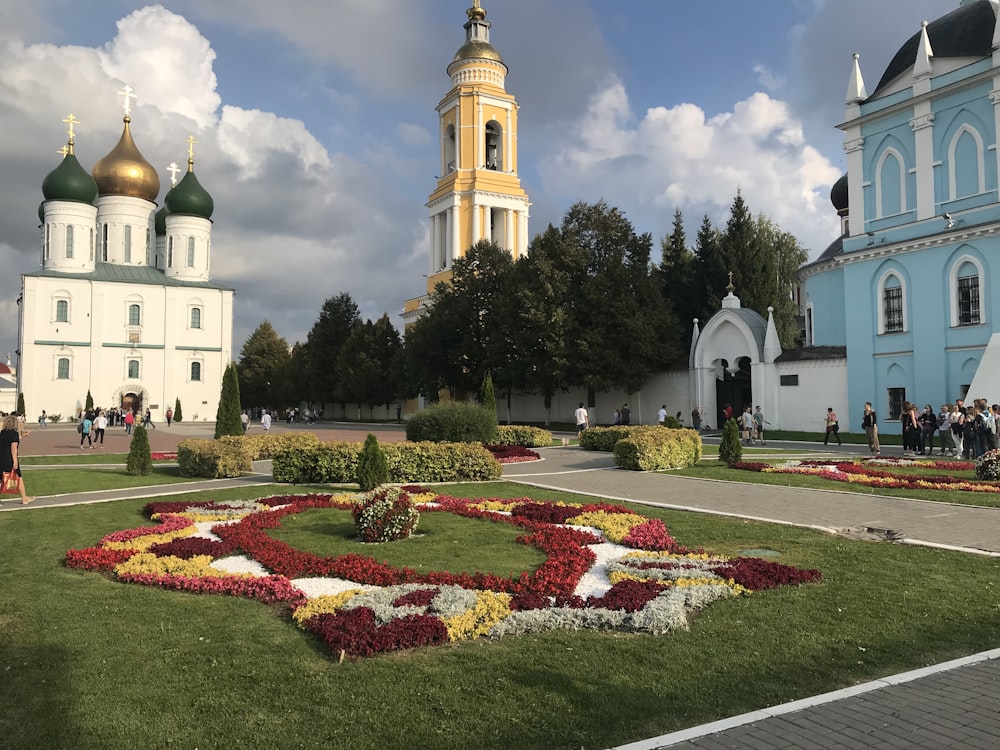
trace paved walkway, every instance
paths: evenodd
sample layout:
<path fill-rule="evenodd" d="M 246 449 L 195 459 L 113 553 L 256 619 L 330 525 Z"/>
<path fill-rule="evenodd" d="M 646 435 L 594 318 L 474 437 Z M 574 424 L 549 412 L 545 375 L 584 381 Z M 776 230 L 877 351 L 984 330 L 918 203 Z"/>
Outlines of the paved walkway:
<path fill-rule="evenodd" d="M 816 750 L 820 748 L 951 749 L 1000 747 L 1000 649 L 904 674 L 623 746 L 617 750 L 658 750 L 668 748 L 735 748 Z M 664 474 L 627 472 L 616 469 L 609 455 L 585 452 L 577 448 L 553 448 L 542 451 L 544 461 L 507 465 L 503 476 L 506 480 L 542 487 L 681 510 L 728 515 L 828 530 L 868 528 L 896 532 L 905 542 L 954 548 L 972 553 L 1000 556 L 1000 510 L 841 492 L 698 480 Z M 269 484 L 268 462 L 258 462 L 253 476 L 232 480 L 205 481 L 110 492 L 95 492 L 42 498 L 23 509 L 15 501 L 3 503 L 0 511 L 25 510 L 77 503 L 163 495 L 242 484 Z M 24 441 L 24 456 L 79 451 L 76 431 L 69 425 L 35 432 Z M 402 440 L 401 428 L 391 425 L 364 426 L 323 424 L 320 439 L 362 439 L 371 430 L 382 440 Z M 185 424 L 151 432 L 152 450 L 173 450 L 180 439 L 197 435 L 211 438 L 211 425 Z M 128 448 L 123 436 L 111 435 L 110 451 L 123 452 Z M 281 425 L 274 430 L 315 429 L 304 425 Z M 775 448 L 805 449 L 809 446 L 773 444 Z M 856 448 L 844 446 L 843 453 L 857 452 Z"/>

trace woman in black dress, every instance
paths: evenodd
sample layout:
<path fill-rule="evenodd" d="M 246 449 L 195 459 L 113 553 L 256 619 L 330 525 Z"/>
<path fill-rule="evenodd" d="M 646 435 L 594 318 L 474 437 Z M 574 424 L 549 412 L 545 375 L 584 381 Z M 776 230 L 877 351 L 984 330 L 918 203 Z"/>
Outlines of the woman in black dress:
<path fill-rule="evenodd" d="M 20 436 L 17 416 L 12 414 L 4 417 L 0 434 L 0 470 L 5 474 L 13 474 L 16 478 L 17 488 L 21 498 L 21 504 L 25 505 L 36 499 L 26 495 L 24 484 L 21 474 L 18 456 L 18 448 Z"/>

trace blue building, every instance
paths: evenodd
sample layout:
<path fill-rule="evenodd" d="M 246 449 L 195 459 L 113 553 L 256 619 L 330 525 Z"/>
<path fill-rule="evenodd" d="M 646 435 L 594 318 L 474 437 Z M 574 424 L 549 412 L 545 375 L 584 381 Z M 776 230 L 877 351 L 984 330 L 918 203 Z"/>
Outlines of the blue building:
<path fill-rule="evenodd" d="M 904 400 L 937 406 L 966 396 L 1000 401 L 1000 337 L 994 333 L 1000 308 L 1000 204 L 997 149 L 1000 130 L 1000 4 L 992 0 L 963 0 L 957 9 L 921 27 L 895 54 L 871 94 L 867 93 L 857 54 L 850 77 L 843 124 L 848 172 L 833 188 L 831 198 L 842 219 L 842 235 L 815 261 L 800 269 L 807 347 L 846 347 L 847 404 L 834 404 L 855 428 L 866 400 L 874 404 L 886 432 L 899 432 L 898 416 Z"/>

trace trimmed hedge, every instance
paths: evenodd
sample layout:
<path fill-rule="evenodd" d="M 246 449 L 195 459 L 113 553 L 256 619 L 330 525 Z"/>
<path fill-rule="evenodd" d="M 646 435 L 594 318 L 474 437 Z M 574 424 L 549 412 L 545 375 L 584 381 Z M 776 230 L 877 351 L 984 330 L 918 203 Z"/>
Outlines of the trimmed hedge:
<path fill-rule="evenodd" d="M 553 437 L 550 431 L 537 427 L 521 425 L 498 425 L 496 439 L 491 443 L 498 445 L 513 445 L 532 448 L 539 447 L 551 447 Z"/>
<path fill-rule="evenodd" d="M 616 443 L 637 434 L 660 431 L 665 429 L 656 425 L 648 425 L 646 426 L 622 426 L 594 427 L 586 429 L 581 435 L 579 443 L 581 447 L 587 450 L 606 452 L 612 452 Z"/>
<path fill-rule="evenodd" d="M 462 402 L 442 402 L 431 406 L 416 413 L 407 421 L 406 436 L 408 441 L 488 443 L 494 442 L 497 431 L 497 421 L 494 409 L 487 409 L 478 403 Z"/>
<path fill-rule="evenodd" d="M 241 445 L 199 438 L 190 438 L 178 443 L 177 459 L 181 476 L 208 478 L 227 478 L 238 477 L 252 471 L 252 457 L 247 448 Z"/>
<path fill-rule="evenodd" d="M 264 433 L 233 436 L 223 436 L 217 439 L 227 445 L 240 446 L 249 453 L 253 461 L 270 459 L 278 452 L 295 449 L 303 449 L 318 446 L 320 442 L 316 434 L 309 432 L 286 432 L 284 433 Z"/>
<path fill-rule="evenodd" d="M 702 451 L 701 437 L 696 430 L 661 428 L 657 427 L 651 430 L 643 430 L 615 443 L 613 450 L 616 465 L 624 469 L 638 471 L 651 471 L 692 466 L 700 460 Z"/>
<path fill-rule="evenodd" d="M 381 445 L 388 469 L 388 483 L 479 481 L 499 478 L 502 473 L 502 466 L 487 449 L 478 443 L 453 443 L 407 442 Z M 355 442 L 328 442 L 309 448 L 280 451 L 273 458 L 273 478 L 277 483 L 355 483 L 362 444 Z"/>

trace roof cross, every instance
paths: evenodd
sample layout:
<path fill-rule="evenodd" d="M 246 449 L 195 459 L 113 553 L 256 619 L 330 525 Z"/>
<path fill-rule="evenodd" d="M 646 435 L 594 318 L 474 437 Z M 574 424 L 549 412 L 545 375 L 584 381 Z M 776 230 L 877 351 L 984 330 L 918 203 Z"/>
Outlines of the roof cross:
<path fill-rule="evenodd" d="M 56 151 L 59 153 L 65 158 L 69 152 L 69 147 L 65 145 Z"/>
<path fill-rule="evenodd" d="M 177 182 L 177 173 L 181 171 L 177 164 L 173 161 L 166 170 L 171 173 L 171 187 L 176 186 Z"/>
<path fill-rule="evenodd" d="M 68 123 L 69 126 L 68 133 L 71 142 L 74 138 L 74 124 L 81 124 L 71 112 L 67 117 L 62 120 L 64 123 Z"/>
<path fill-rule="evenodd" d="M 193 163 L 194 153 L 193 146 L 199 143 L 191 133 L 185 141 L 188 145 L 189 163 Z"/>
<path fill-rule="evenodd" d="M 137 98 L 132 88 L 127 83 L 122 91 L 117 92 L 124 96 L 124 115 L 129 116 L 131 112 L 131 106 L 130 99 Z"/>

